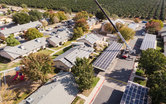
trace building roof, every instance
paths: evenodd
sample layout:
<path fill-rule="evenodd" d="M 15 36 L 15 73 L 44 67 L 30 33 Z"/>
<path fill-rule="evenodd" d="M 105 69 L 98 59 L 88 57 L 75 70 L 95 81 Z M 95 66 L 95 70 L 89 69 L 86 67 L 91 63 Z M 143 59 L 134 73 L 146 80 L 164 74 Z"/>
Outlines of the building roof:
<path fill-rule="evenodd" d="M 8 37 L 10 34 L 22 31 L 26 30 L 30 28 L 34 28 L 38 26 L 41 26 L 43 24 L 38 21 L 34 21 L 36 22 L 32 22 L 25 24 L 14 26 L 14 27 L 3 30 L 0 31 L 1 33 L 5 35 L 5 37 Z"/>
<path fill-rule="evenodd" d="M 166 33 L 166 26 L 165 26 L 158 32 L 161 33 Z"/>
<path fill-rule="evenodd" d="M 129 81 L 127 85 L 124 93 L 123 94 L 120 104 L 148 104 L 148 88 L 133 82 Z"/>
<path fill-rule="evenodd" d="M 56 59 L 55 57 L 54 61 L 58 61 L 58 60 L 62 62 L 67 66 L 71 68 L 75 63 L 77 57 L 80 58 L 85 58 L 83 57 L 88 58 L 89 56 L 94 50 L 92 47 L 88 47 L 84 45 L 85 46 L 77 46 L 70 49 L 61 55 L 59 55 Z"/>
<path fill-rule="evenodd" d="M 62 40 L 66 40 L 71 38 L 72 36 L 72 32 L 70 31 L 73 31 L 67 28 L 61 28 L 63 29 L 59 29 L 62 31 L 58 31 L 55 35 L 57 37 L 61 39 Z"/>
<path fill-rule="evenodd" d="M 162 37 L 166 36 L 166 31 L 164 32 L 162 32 L 161 35 Z"/>
<path fill-rule="evenodd" d="M 122 44 L 118 43 L 114 41 L 111 45 L 109 45 L 107 49 L 93 62 L 93 67 L 95 67 L 96 68 L 104 71 L 108 69 L 113 60 L 115 59 L 122 47 Z"/>
<path fill-rule="evenodd" d="M 137 27 L 138 29 L 139 24 L 135 23 L 132 23 L 128 25 L 128 27 L 134 30 L 136 30 Z"/>
<path fill-rule="evenodd" d="M 101 38 L 94 34 L 90 33 L 90 34 L 85 35 L 78 39 L 76 40 L 78 41 L 83 39 L 87 41 L 92 44 L 93 44 L 97 41 L 102 40 Z"/>
<path fill-rule="evenodd" d="M 93 17 L 91 19 L 90 17 L 87 21 L 87 22 L 90 27 L 94 25 L 95 23 L 96 25 L 97 19 L 98 18 Z"/>
<path fill-rule="evenodd" d="M 32 51 L 37 49 L 38 48 L 42 47 L 40 46 L 45 46 L 47 44 L 46 39 L 47 38 L 41 37 L 43 38 L 39 38 L 32 40 L 28 41 L 19 45 L 13 47 L 9 46 L 5 47 L 2 51 L 7 53 L 9 55 L 14 59 L 19 57 L 20 56 L 27 54 Z"/>
<path fill-rule="evenodd" d="M 19 103 L 22 104 L 27 104 L 26 102 L 29 98 L 31 102 L 31 103 L 28 104 L 56 104 L 54 103 L 59 104 L 71 104 L 72 102 L 75 98 L 78 92 L 76 85 L 76 84 L 73 77 L 71 73 L 67 72 L 61 72 L 59 73 L 51 79 L 55 80 L 54 81 L 50 81 L 46 83 L 46 84 L 41 87 L 27 98 L 21 102 Z"/>
<path fill-rule="evenodd" d="M 140 48 L 140 50 L 148 50 L 146 49 L 150 48 L 156 49 L 156 35 L 149 34 L 145 34 L 145 36 Z"/>

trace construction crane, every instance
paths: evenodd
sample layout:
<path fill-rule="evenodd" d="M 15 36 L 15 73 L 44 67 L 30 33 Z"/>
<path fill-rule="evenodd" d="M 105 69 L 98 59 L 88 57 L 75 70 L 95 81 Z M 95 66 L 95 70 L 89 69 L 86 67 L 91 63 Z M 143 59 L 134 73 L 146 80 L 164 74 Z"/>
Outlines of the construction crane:
<path fill-rule="evenodd" d="M 124 51 L 124 55 L 128 49 L 129 50 L 129 54 L 135 53 L 135 50 L 132 50 L 131 48 L 127 43 L 117 28 L 110 19 L 109 17 L 103 9 L 97 0 L 94 0 L 96 4 L 97 4 L 100 9 L 104 14 L 108 20 L 112 25 L 117 33 L 121 39 L 125 44 L 126 46 L 126 50 Z"/>

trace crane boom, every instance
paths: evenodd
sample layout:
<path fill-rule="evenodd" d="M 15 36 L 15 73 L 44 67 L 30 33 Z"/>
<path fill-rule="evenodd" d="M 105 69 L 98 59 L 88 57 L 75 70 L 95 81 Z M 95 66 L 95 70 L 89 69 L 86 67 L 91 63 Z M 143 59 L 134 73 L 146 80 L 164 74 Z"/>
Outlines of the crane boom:
<path fill-rule="evenodd" d="M 135 51 L 131 49 L 131 48 L 127 43 L 117 28 L 113 23 L 106 13 L 101 6 L 97 0 L 94 0 L 96 4 L 97 4 L 100 9 L 104 14 L 108 20 L 112 25 L 117 33 L 121 39 L 125 44 L 130 53 L 131 55 L 131 53 L 135 53 Z"/>

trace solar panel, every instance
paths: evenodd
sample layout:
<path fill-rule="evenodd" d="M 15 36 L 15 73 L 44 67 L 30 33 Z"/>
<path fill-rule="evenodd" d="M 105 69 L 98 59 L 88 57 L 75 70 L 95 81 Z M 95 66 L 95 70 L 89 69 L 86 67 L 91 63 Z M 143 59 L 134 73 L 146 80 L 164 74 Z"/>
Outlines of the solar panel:
<path fill-rule="evenodd" d="M 100 69 L 100 70 L 104 70 L 108 69 L 109 66 L 117 55 L 118 55 L 119 52 L 122 47 L 122 44 L 115 42 L 113 42 L 101 55 L 97 58 L 93 64 L 94 67 Z"/>
<path fill-rule="evenodd" d="M 141 50 L 145 50 L 149 48 L 154 48 L 155 50 L 156 46 L 156 35 L 148 34 L 146 34 L 144 39 L 141 45 L 141 49 L 140 47 Z"/>
<path fill-rule="evenodd" d="M 148 88 L 133 82 L 129 81 L 127 86 L 126 87 L 125 91 L 122 97 L 121 102 L 120 104 L 148 104 Z"/>

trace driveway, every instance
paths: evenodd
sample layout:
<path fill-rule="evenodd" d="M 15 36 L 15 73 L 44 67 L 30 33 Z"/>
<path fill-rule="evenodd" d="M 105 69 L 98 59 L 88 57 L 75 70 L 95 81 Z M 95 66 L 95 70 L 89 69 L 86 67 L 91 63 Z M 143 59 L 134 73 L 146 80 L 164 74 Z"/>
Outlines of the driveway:
<path fill-rule="evenodd" d="M 96 98 L 93 103 L 94 104 L 119 104 L 122 96 L 123 94 L 123 92 L 116 90 L 110 87 L 104 85 Z"/>

